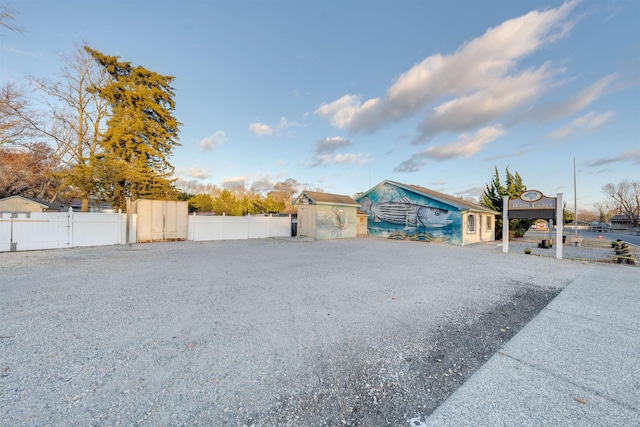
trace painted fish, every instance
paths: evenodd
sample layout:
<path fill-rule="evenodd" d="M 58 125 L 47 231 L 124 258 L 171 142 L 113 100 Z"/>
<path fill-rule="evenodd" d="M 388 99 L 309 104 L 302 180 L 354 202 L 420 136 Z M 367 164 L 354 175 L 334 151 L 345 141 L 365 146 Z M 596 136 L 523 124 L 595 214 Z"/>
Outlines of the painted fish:
<path fill-rule="evenodd" d="M 413 203 L 406 197 L 393 202 L 389 201 L 374 203 L 369 198 L 365 196 L 361 204 L 362 209 L 373 213 L 375 222 L 385 221 L 394 224 L 403 225 L 407 228 L 423 227 L 428 228 L 436 228 L 445 227 L 454 221 L 448 219 L 450 212 L 447 210 L 429 207 Z"/>

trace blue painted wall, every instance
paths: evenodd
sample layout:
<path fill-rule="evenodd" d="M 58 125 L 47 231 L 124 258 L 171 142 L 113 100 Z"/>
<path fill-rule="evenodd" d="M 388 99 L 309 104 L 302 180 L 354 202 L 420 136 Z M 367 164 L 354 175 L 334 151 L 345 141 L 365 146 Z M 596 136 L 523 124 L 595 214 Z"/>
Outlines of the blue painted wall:
<path fill-rule="evenodd" d="M 452 206 L 407 190 L 392 184 L 383 182 L 356 200 L 361 204 L 361 209 L 369 213 L 368 232 L 371 236 L 398 238 L 418 240 L 432 240 L 445 242 L 458 245 L 462 245 L 462 214 L 458 209 Z"/>

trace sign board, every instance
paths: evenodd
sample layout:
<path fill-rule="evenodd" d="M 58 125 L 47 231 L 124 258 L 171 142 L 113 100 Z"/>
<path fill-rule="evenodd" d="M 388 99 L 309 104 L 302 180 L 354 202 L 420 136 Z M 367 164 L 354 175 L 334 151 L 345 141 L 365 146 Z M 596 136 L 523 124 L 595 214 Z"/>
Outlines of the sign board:
<path fill-rule="evenodd" d="M 516 219 L 522 218 L 533 219 L 554 219 L 556 208 L 556 198 L 548 197 L 544 196 L 540 191 L 534 190 L 527 190 L 517 199 L 510 199 L 508 204 L 509 214 L 509 218 Z"/>
<path fill-rule="evenodd" d="M 555 230 L 557 242 L 556 249 L 556 258 L 562 259 L 563 238 L 563 225 L 562 210 L 558 207 L 563 206 L 563 194 L 558 192 L 556 198 L 545 197 L 540 191 L 534 190 L 529 190 L 522 193 L 518 199 L 510 200 L 507 195 L 502 197 L 503 216 L 502 253 L 509 253 L 509 223 L 511 219 L 556 219 L 556 225 Z M 575 244 L 579 246 L 580 242 Z"/>

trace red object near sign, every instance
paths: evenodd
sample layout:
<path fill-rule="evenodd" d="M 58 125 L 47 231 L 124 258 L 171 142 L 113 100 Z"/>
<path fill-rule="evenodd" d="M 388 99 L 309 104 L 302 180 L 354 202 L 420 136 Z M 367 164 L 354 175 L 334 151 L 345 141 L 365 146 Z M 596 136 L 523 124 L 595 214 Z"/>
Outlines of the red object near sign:
<path fill-rule="evenodd" d="M 601 240 L 605 240 L 606 238 L 606 236 L 602 235 L 598 235 L 597 234 L 596 239 Z"/>

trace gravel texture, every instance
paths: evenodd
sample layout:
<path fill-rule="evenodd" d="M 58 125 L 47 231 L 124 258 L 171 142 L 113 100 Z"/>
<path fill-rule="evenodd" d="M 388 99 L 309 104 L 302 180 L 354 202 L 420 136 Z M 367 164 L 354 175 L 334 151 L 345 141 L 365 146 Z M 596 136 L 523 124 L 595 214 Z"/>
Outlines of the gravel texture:
<path fill-rule="evenodd" d="M 177 242 L 0 254 L 0 426 L 196 426 L 260 426 L 411 425 L 429 414 L 584 269 L 584 262 L 501 253 L 494 244 L 471 247 L 365 238 L 334 241 L 310 241 L 291 239 L 209 242 Z"/>
<path fill-rule="evenodd" d="M 612 259 L 614 253 L 611 248 L 578 247 L 567 245 L 563 245 L 563 258 L 566 259 L 592 262 L 597 261 L 604 262 Z M 532 255 L 554 257 L 556 256 L 556 247 L 554 246 L 546 249 L 537 247 L 535 243 L 527 242 L 521 242 L 513 241 L 509 243 L 509 252 L 512 254 L 524 254 L 525 249 L 531 249 Z"/>
<path fill-rule="evenodd" d="M 578 247 L 567 244 L 563 246 L 562 255 L 564 259 L 579 261 L 616 263 L 616 258 L 614 250 L 610 247 L 592 247 L 582 246 Z M 530 249 L 532 255 L 551 257 L 556 257 L 556 247 L 546 248 L 538 248 L 536 243 L 530 242 L 511 241 L 509 244 L 509 254 L 524 254 L 524 249 Z M 638 248 L 633 247 L 634 257 L 638 258 Z M 493 246 L 497 248 L 497 245 L 487 245 L 487 247 Z M 502 251 L 501 246 L 497 250 Z"/>

